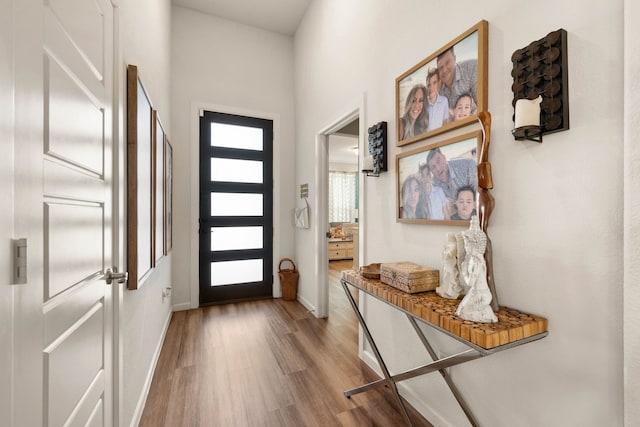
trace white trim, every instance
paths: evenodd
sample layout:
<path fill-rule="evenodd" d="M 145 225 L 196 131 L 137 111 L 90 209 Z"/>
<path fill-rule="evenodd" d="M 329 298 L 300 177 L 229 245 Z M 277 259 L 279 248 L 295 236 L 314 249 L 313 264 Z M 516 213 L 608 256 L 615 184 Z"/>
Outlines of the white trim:
<path fill-rule="evenodd" d="M 125 109 L 126 91 L 125 78 L 122 65 L 124 64 L 121 32 L 121 11 L 117 1 L 112 0 L 113 10 L 113 114 L 112 131 L 113 157 L 113 189 L 112 254 L 113 266 L 118 267 L 119 271 L 125 271 L 126 265 L 125 243 L 126 239 L 126 180 L 125 176 L 126 166 L 126 143 L 124 115 Z M 124 314 L 124 295 L 127 284 L 113 284 L 112 289 L 112 313 L 113 327 L 112 334 L 113 356 L 112 371 L 113 381 L 112 418 L 114 427 L 124 426 L 124 375 L 123 332 L 125 323 Z"/>
<path fill-rule="evenodd" d="M 186 303 L 176 304 L 172 305 L 172 311 L 174 312 L 187 310 L 192 309 L 191 304 L 191 302 L 184 302 Z"/>
<path fill-rule="evenodd" d="M 200 112 L 204 110 L 259 118 L 273 121 L 273 243 L 273 271 L 275 276 L 280 255 L 280 239 L 278 234 L 281 229 L 280 213 L 281 207 L 279 202 L 281 182 L 280 170 L 281 146 L 281 118 L 279 114 L 252 110 L 244 108 L 214 104 L 198 101 L 192 101 L 190 117 L 190 162 L 189 166 L 191 173 L 190 186 L 191 190 L 190 207 L 191 212 L 190 225 L 190 300 L 191 308 L 197 308 L 199 304 L 199 275 L 198 270 L 199 250 L 198 246 L 199 242 L 198 232 L 199 226 L 199 126 Z M 279 287 L 274 279 L 273 297 L 281 297 Z"/>
<path fill-rule="evenodd" d="M 297 300 L 297 301 L 303 305 L 309 312 L 315 313 L 315 307 L 306 299 L 299 294 L 298 293 Z"/>
<path fill-rule="evenodd" d="M 145 381 L 134 412 L 131 420 L 130 427 L 134 427 L 138 426 L 141 419 L 152 382 L 153 377 L 161 352 L 168 330 L 172 317 L 172 312 L 169 312 L 165 322 L 161 336 L 153 355 L 152 362 L 149 367 Z"/>
<path fill-rule="evenodd" d="M 365 132 L 363 132 L 365 119 L 365 95 L 363 94 L 360 100 L 347 108 L 347 112 L 343 114 L 319 131 L 316 135 L 315 154 L 316 158 L 315 185 L 317 189 L 315 197 L 315 203 L 318 207 L 317 219 L 315 223 L 315 250 L 317 255 L 315 269 L 315 274 L 318 279 L 317 292 L 317 308 L 315 312 L 316 317 L 323 318 L 328 317 L 328 261 L 326 232 L 328 228 L 328 192 L 327 188 L 328 176 L 328 136 L 354 120 L 359 118 L 359 164 L 362 164 L 362 155 L 365 145 Z M 359 207 L 364 205 L 364 179 L 359 179 Z M 359 218 L 359 241 L 363 242 L 365 224 L 360 220 L 364 216 L 361 212 Z M 365 249 L 361 243 L 359 247 L 360 259 L 364 258 Z"/>
<path fill-rule="evenodd" d="M 637 107 L 640 103 L 639 86 L 640 66 L 638 41 L 640 41 L 640 31 L 635 25 L 634 19 L 640 11 L 636 0 L 624 0 L 624 92 L 624 171 L 623 176 L 624 184 L 623 233 L 624 237 L 623 248 L 623 366 L 624 426 L 635 426 L 640 418 L 640 408 L 637 404 L 640 393 L 640 362 L 638 358 L 640 347 L 640 338 L 637 332 L 637 326 L 640 322 L 640 289 L 638 285 L 640 277 L 640 255 L 638 251 L 640 244 L 640 227 L 637 220 L 640 201 L 638 194 L 640 187 L 640 144 L 640 122 L 637 116 Z"/>

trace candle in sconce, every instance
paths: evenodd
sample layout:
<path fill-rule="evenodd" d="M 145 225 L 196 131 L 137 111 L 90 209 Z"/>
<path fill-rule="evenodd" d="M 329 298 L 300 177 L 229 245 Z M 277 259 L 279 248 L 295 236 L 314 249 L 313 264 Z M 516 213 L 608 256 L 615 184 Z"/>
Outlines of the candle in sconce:
<path fill-rule="evenodd" d="M 543 98 L 539 96 L 533 100 L 525 99 L 520 99 L 516 101 L 515 110 L 515 129 L 526 126 L 540 126 L 540 104 Z"/>
<path fill-rule="evenodd" d="M 371 156 L 364 156 L 363 159 L 363 165 L 362 169 L 365 170 L 373 170 L 373 157 Z"/>

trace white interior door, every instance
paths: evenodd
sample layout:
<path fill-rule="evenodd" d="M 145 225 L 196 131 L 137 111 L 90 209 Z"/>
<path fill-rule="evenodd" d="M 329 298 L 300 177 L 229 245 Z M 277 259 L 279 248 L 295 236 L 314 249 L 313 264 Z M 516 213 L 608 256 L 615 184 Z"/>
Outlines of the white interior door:
<path fill-rule="evenodd" d="M 43 170 L 44 182 L 43 201 L 44 289 L 43 404 L 45 424 L 52 426 L 100 426 L 111 425 L 112 347 L 110 289 L 103 277 L 104 270 L 112 266 L 112 143 L 113 55 L 113 10 L 110 1 L 62 0 L 49 0 L 44 11 L 44 113 Z"/>
<path fill-rule="evenodd" d="M 28 236 L 28 282 L 17 289 L 19 306 L 26 309 L 16 314 L 16 378 L 15 425 L 73 426 L 113 426 L 112 393 L 112 318 L 111 287 L 106 284 L 103 272 L 112 265 L 112 227 L 113 9 L 110 0 L 24 0 L 16 10 L 16 19 L 31 28 L 27 38 L 17 37 L 17 69 L 32 73 L 37 77 L 17 76 L 16 117 L 18 140 L 22 135 L 21 125 L 25 123 L 24 139 L 16 146 L 16 167 L 24 165 L 25 177 L 16 172 L 16 206 L 16 229 Z"/>

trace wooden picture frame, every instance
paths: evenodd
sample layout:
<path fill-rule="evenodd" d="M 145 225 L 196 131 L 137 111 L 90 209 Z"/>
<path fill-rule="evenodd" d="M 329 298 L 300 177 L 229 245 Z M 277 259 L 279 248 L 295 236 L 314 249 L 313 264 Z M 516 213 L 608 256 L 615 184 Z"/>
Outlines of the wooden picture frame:
<path fill-rule="evenodd" d="M 166 195 L 165 182 L 165 143 L 166 135 L 158 114 L 156 110 L 153 110 L 154 135 L 153 140 L 153 148 L 154 168 L 153 172 L 154 178 L 154 188 L 153 192 L 154 198 L 153 232 L 154 241 L 153 245 L 154 255 L 154 267 L 165 254 L 165 235 L 166 222 L 165 218 L 166 212 L 166 204 L 165 199 Z"/>
<path fill-rule="evenodd" d="M 441 224 L 468 226 L 470 217 L 477 201 L 478 183 L 478 164 L 482 141 L 482 131 L 475 131 L 396 155 L 397 201 L 397 222 L 408 223 Z"/>
<path fill-rule="evenodd" d="M 164 143 L 165 151 L 165 175 L 164 179 L 165 185 L 165 198 L 164 196 L 165 203 L 164 216 L 165 220 L 164 243 L 164 254 L 167 255 L 172 248 L 172 215 L 173 185 L 173 160 L 172 147 L 168 138 L 165 134 L 165 145 Z"/>
<path fill-rule="evenodd" d="M 397 146 L 402 146 L 475 122 L 479 113 L 487 110 L 488 100 L 487 82 L 488 78 L 488 21 L 482 20 L 447 44 L 401 75 L 396 80 L 396 110 Z M 428 95 L 431 88 L 435 91 L 438 85 L 437 96 L 433 93 L 431 103 Z M 419 108 L 422 100 L 422 109 Z"/>
<path fill-rule="evenodd" d="M 153 171 L 153 130 L 155 126 L 152 113 L 152 105 L 140 78 L 137 67 L 133 65 L 128 65 L 127 70 L 127 251 L 128 289 L 133 290 L 138 289 L 146 276 L 150 273 L 154 265 L 153 244 L 153 184 L 154 180 Z"/>

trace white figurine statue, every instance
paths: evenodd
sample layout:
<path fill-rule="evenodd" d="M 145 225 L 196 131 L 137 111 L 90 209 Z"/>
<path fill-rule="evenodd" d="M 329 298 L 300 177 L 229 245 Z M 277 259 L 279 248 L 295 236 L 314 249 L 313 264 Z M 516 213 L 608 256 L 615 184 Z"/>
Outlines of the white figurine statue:
<path fill-rule="evenodd" d="M 487 244 L 487 235 L 479 228 L 479 221 L 477 215 L 471 218 L 471 223 L 469 229 L 461 232 L 464 242 L 466 254 L 463 264 L 464 274 L 468 281 L 469 289 L 456 310 L 456 315 L 465 320 L 487 323 L 493 323 L 498 321 L 490 305 L 492 297 L 487 281 L 486 275 L 487 271 L 484 256 Z M 463 275 L 462 269 L 459 275 Z"/>
<path fill-rule="evenodd" d="M 456 233 L 448 233 L 447 236 L 448 241 L 445 245 L 443 252 L 442 269 L 440 276 L 440 286 L 435 289 L 436 293 L 443 298 L 456 299 L 462 294 L 464 290 L 459 281 L 459 272 L 457 262 L 457 248 Z"/>
<path fill-rule="evenodd" d="M 457 246 L 457 268 L 459 273 L 458 278 L 459 284 L 462 289 L 462 294 L 465 294 L 469 289 L 468 280 L 468 276 L 465 265 L 463 265 L 464 261 L 466 258 L 466 254 L 464 238 L 461 232 L 455 234 L 455 238 Z"/>

